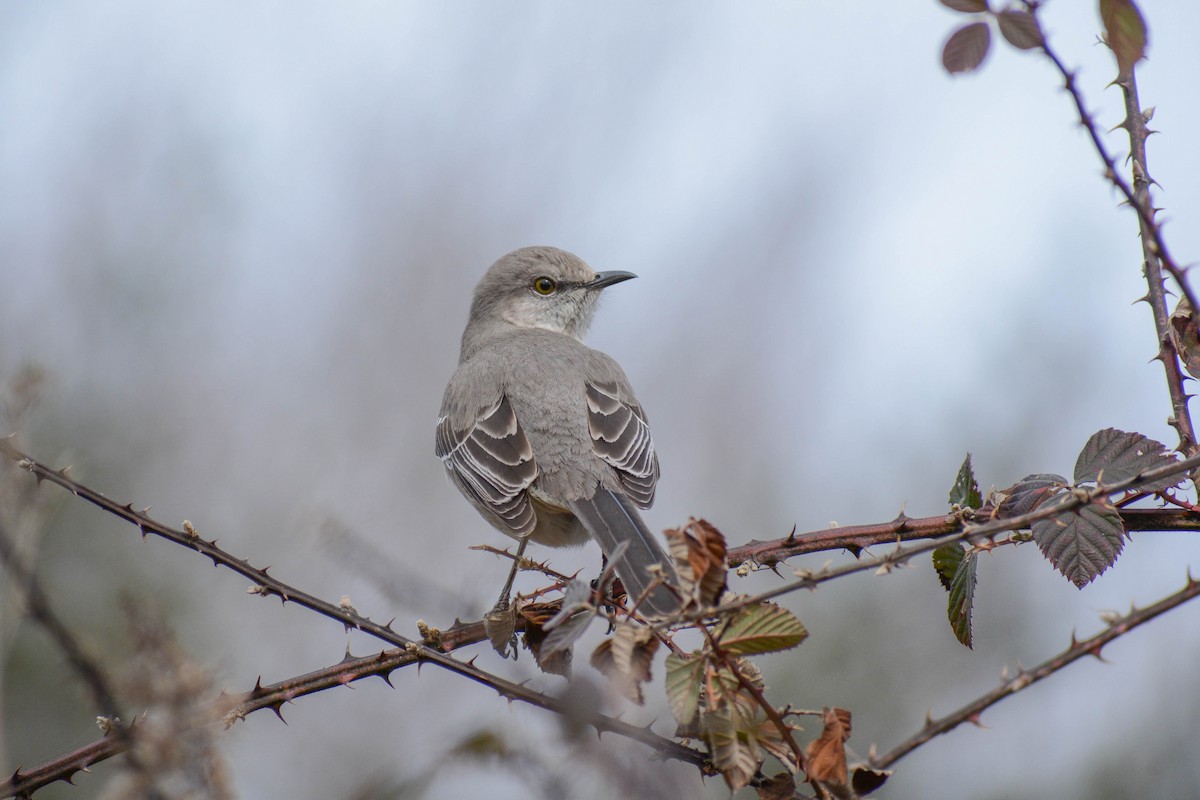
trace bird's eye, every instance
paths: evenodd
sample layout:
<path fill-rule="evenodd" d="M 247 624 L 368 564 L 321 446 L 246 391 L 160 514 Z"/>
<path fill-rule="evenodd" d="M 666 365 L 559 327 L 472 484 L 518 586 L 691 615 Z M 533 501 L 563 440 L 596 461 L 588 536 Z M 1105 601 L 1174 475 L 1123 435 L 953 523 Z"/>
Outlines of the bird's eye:
<path fill-rule="evenodd" d="M 534 279 L 532 286 L 534 291 L 540 295 L 547 296 L 553 294 L 557 288 L 557 284 L 555 280 L 547 276 L 541 276 Z"/>

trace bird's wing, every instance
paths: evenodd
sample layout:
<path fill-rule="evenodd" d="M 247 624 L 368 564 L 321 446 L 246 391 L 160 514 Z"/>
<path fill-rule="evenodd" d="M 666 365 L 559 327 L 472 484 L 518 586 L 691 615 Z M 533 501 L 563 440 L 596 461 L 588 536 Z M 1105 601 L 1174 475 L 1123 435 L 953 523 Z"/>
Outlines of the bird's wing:
<path fill-rule="evenodd" d="M 594 451 L 617 470 L 619 479 L 627 495 L 638 507 L 647 508 L 652 504 L 659 473 L 659 464 L 643 409 L 634 400 L 622 400 L 620 386 L 617 382 L 587 381 L 585 388 L 588 411 L 588 423 Z"/>
<path fill-rule="evenodd" d="M 436 453 L 466 492 L 470 494 L 480 507 L 492 513 L 514 534 L 527 535 L 535 528 L 536 518 L 527 490 L 539 473 L 530 444 L 506 395 L 501 395 L 495 405 L 482 411 L 466 430 L 455 430 L 448 415 L 439 418 L 436 436 Z"/>

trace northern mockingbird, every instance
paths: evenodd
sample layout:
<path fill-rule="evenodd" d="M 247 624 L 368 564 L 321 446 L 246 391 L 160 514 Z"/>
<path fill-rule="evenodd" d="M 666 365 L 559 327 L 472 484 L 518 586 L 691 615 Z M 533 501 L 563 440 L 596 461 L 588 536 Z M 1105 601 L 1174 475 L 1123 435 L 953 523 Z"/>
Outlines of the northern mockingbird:
<path fill-rule="evenodd" d="M 679 600 L 661 579 L 675 580 L 672 565 L 636 510 L 651 506 L 660 469 L 646 418 L 621 367 L 609 356 L 582 344 L 602 289 L 637 276 L 627 272 L 596 272 L 575 255 L 552 247 L 527 247 L 507 254 L 490 267 L 477 286 L 462 341 L 459 364 L 446 389 L 436 430 L 436 450 L 456 487 L 491 525 L 520 541 L 519 556 L 528 540 L 552 546 L 581 545 L 590 535 L 614 564 L 630 599 L 651 615 L 666 615 L 679 608 Z M 515 565 L 500 601 L 508 600 Z"/>

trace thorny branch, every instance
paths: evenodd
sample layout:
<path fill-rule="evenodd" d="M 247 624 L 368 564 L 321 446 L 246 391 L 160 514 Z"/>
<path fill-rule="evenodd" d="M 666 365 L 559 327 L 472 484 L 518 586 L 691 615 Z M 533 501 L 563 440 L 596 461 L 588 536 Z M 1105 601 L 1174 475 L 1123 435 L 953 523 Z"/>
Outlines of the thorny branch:
<path fill-rule="evenodd" d="M 0 451 L 40 480 L 50 481 L 98 507 L 135 525 L 143 535 L 152 534 L 200 553 L 213 561 L 214 565 L 223 566 L 254 581 L 257 594 L 274 595 L 339 622 L 349 629 L 356 629 L 409 652 L 418 661 L 431 663 L 491 688 L 506 697 L 561 714 L 579 716 L 579 712 L 567 701 L 530 690 L 525 686 L 491 674 L 467 662 L 462 662 L 439 650 L 396 633 L 390 626 L 377 623 L 358 614 L 355 610 L 317 598 L 269 575 L 266 569 L 255 568 L 246 559 L 238 559 L 219 547 L 212 541 L 203 539 L 187 524 L 184 531 L 171 528 L 134 509 L 130 504 L 122 505 L 68 477 L 65 470 L 54 470 L 24 454 L 5 439 L 0 439 Z M 654 749 L 663 756 L 697 764 L 706 763 L 704 755 L 644 728 L 598 713 L 591 713 L 581 720 L 603 732 L 611 732 L 640 742 Z"/>
<path fill-rule="evenodd" d="M 1165 371 L 1173 412 L 1170 422 L 1180 437 L 1179 449 L 1185 456 L 1197 452 L 1197 438 L 1190 414 L 1176 347 L 1170 333 L 1169 316 L 1161 269 L 1166 268 L 1193 309 L 1200 309 L 1186 276 L 1186 270 L 1175 261 L 1168 250 L 1150 193 L 1151 178 L 1148 170 L 1146 148 L 1148 115 L 1142 111 L 1138 98 L 1135 70 L 1131 68 L 1127 77 L 1119 77 L 1115 82 L 1123 91 L 1126 116 L 1120 127 L 1127 129 L 1131 146 L 1130 153 L 1133 185 L 1121 175 L 1114 157 L 1105 145 L 1095 120 L 1088 110 L 1076 80 L 1076 73 L 1068 68 L 1043 37 L 1042 49 L 1062 77 L 1065 88 L 1074 102 L 1080 120 L 1105 168 L 1104 177 L 1116 188 L 1138 215 L 1143 254 L 1143 271 L 1148 284 L 1148 292 L 1144 298 L 1151 305 L 1159 344 L 1157 359 L 1161 361 Z M 1026 1 L 1025 7 L 1036 15 L 1039 3 Z"/>
<path fill-rule="evenodd" d="M 1072 636 L 1071 644 L 1065 650 L 1030 670 L 1020 670 L 1014 677 L 1004 679 L 1001 685 L 951 713 L 937 720 L 929 719 L 919 732 L 885 753 L 870 759 L 871 766 L 878 769 L 886 769 L 918 747 L 966 722 L 978 723 L 981 715 L 987 708 L 1047 677 L 1085 656 L 1092 656 L 1100 660 L 1102 647 L 1146 622 L 1200 595 L 1200 583 L 1189 575 L 1187 583 L 1183 589 L 1143 609 L 1135 609 L 1129 614 L 1113 622 L 1103 632 L 1079 642 Z"/>

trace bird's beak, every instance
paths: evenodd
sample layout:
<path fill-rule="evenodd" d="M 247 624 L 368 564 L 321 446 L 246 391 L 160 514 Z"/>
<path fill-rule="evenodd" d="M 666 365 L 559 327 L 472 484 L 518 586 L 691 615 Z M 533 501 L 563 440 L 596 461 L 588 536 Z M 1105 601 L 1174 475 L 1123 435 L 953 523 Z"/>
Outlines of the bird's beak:
<path fill-rule="evenodd" d="M 590 282 L 585 284 L 586 288 L 599 290 L 623 281 L 638 277 L 635 274 L 624 271 L 605 271 L 597 273 L 595 278 Z"/>

